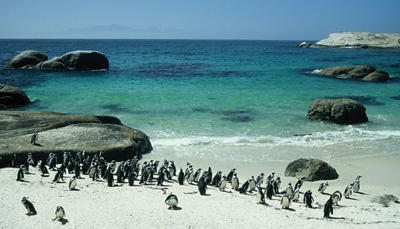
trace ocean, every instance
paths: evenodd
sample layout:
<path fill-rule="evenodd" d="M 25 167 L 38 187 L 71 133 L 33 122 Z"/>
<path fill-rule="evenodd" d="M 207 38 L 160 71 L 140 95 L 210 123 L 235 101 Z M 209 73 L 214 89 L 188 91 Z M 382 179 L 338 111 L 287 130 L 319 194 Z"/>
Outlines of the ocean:
<path fill-rule="evenodd" d="M 261 167 L 266 164 L 280 163 L 284 164 L 301 157 L 322 159 L 329 162 L 338 159 L 342 160 L 382 155 L 394 155 L 400 152 L 400 50 L 360 49 L 306 49 L 294 47 L 303 41 L 254 41 L 220 40 L 48 40 L 0 40 L 0 83 L 20 87 L 34 103 L 14 110 L 49 111 L 73 114 L 111 115 L 119 118 L 123 124 L 142 131 L 150 136 L 154 151 L 143 158 L 175 159 L 184 167 L 186 161 L 203 166 L 216 165 L 226 170 L 234 166 Z M 7 63 L 20 52 L 26 50 L 36 50 L 48 55 L 49 59 L 76 50 L 95 50 L 104 53 L 110 63 L 110 69 L 99 71 L 44 72 L 28 70 L 5 70 Z M 320 121 L 306 121 L 306 115 L 310 104 L 317 98 L 350 98 L 361 102 L 367 109 L 368 123 L 353 125 L 341 125 Z M 313 71 L 332 66 L 369 64 L 390 74 L 392 81 L 387 83 L 374 83 L 317 76 Z"/>

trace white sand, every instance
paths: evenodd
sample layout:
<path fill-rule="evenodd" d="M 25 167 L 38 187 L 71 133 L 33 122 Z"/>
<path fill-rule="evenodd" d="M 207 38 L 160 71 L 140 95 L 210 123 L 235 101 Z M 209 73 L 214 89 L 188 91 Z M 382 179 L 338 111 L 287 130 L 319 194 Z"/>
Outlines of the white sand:
<path fill-rule="evenodd" d="M 274 196 L 272 200 L 267 200 L 267 205 L 257 204 L 255 193 L 243 195 L 231 190 L 229 184 L 226 192 L 222 192 L 213 187 L 207 189 L 207 196 L 202 196 L 198 193 L 192 194 L 184 194 L 197 191 L 197 186 L 185 183 L 182 187 L 175 182 L 165 182 L 161 188 L 154 185 L 141 185 L 135 180 L 135 186 L 131 187 L 126 183 L 116 187 L 107 187 L 107 181 L 92 181 L 86 174 L 78 182 L 78 191 L 69 191 L 68 186 L 69 178 L 74 175 L 68 173 L 65 177 L 65 183 L 52 183 L 55 171 L 50 171 L 50 177 L 41 177 L 36 168 L 31 168 L 32 173 L 25 176 L 26 182 L 16 182 L 17 168 L 0 168 L 0 228 L 154 228 L 278 228 L 282 227 L 309 228 L 321 228 L 325 227 L 340 228 L 399 228 L 400 222 L 400 204 L 392 203 L 388 208 L 369 201 L 377 195 L 392 194 L 400 198 L 398 158 L 393 156 L 385 158 L 367 158 L 361 159 L 351 165 L 343 159 L 330 164 L 338 170 L 341 178 L 331 181 L 326 193 L 331 193 L 337 190 L 343 192 L 346 185 L 354 180 L 357 175 L 355 172 L 361 172 L 361 194 L 353 194 L 350 199 L 343 199 L 339 202 L 340 206 L 334 206 L 334 213 L 332 218 L 323 218 L 323 205 L 330 196 L 317 193 L 318 185 L 323 181 L 313 182 L 305 182 L 300 191 L 312 190 L 315 201 L 312 209 L 308 208 L 301 202 L 292 204 L 290 210 L 280 209 L 280 196 Z M 178 209 L 170 210 L 164 201 L 169 192 L 176 194 L 179 200 Z M 21 201 L 24 196 L 28 197 L 38 211 L 37 215 L 29 216 Z M 64 207 L 66 214 L 65 221 L 52 221 L 56 209 L 59 205 Z M 282 179 L 281 192 L 288 182 L 296 183 L 296 179 L 283 176 L 284 167 L 275 171 Z M 178 169 L 186 165 L 176 164 Z M 240 176 L 241 184 L 246 178 Z M 207 165 L 198 165 L 207 169 Z M 214 173 L 220 168 L 213 168 Z M 237 167 L 239 176 L 241 169 Z M 260 171 L 258 167 L 253 171 Z M 268 175 L 269 171 L 263 171 Z M 257 176 L 259 172 L 253 175 Z"/>

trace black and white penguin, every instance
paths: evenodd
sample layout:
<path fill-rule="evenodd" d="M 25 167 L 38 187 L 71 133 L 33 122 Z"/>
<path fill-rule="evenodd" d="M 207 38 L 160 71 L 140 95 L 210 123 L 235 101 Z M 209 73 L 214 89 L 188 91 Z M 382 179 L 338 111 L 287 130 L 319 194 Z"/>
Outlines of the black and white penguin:
<path fill-rule="evenodd" d="M 75 189 L 77 185 L 77 181 L 76 176 L 74 176 L 70 179 L 69 184 L 69 189 L 71 190 L 75 190 Z"/>
<path fill-rule="evenodd" d="M 273 187 L 272 182 L 274 181 L 271 181 L 267 183 L 265 194 L 266 198 L 271 200 L 273 195 Z"/>
<path fill-rule="evenodd" d="M 290 201 L 294 202 L 298 202 L 300 198 L 300 191 L 298 187 L 294 192 L 293 195 L 292 200 Z"/>
<path fill-rule="evenodd" d="M 291 198 L 286 194 L 284 194 L 281 199 L 281 207 L 285 209 L 288 209 L 290 205 L 291 201 Z"/>
<path fill-rule="evenodd" d="M 231 184 L 232 190 L 233 188 L 236 192 L 239 188 L 239 178 L 238 178 L 236 173 L 234 173 L 231 180 Z"/>
<path fill-rule="evenodd" d="M 207 178 L 205 180 L 206 184 L 209 185 L 211 184 L 212 180 L 212 174 L 213 176 L 211 167 L 209 167 L 208 170 L 207 174 Z"/>
<path fill-rule="evenodd" d="M 227 177 L 224 175 L 223 175 L 221 180 L 219 184 L 219 187 L 220 191 L 225 191 L 225 189 L 227 185 L 228 181 L 227 182 Z"/>
<path fill-rule="evenodd" d="M 267 177 L 266 182 L 270 182 L 270 181 L 274 180 L 275 172 L 271 172 L 271 174 Z"/>
<path fill-rule="evenodd" d="M 80 173 L 81 173 L 80 164 L 79 160 L 76 160 L 75 163 L 74 169 L 74 173 L 76 178 L 81 178 Z"/>
<path fill-rule="evenodd" d="M 253 175 L 252 177 L 251 175 L 251 179 L 250 177 L 248 181 L 249 182 L 249 186 L 248 188 L 250 193 L 252 193 L 252 191 L 255 191 L 256 187 L 256 182 Z"/>
<path fill-rule="evenodd" d="M 21 201 L 24 206 L 28 212 L 27 215 L 36 215 L 37 213 L 37 212 L 34 207 L 32 203 L 28 200 L 28 197 L 23 197 Z"/>
<path fill-rule="evenodd" d="M 247 192 L 249 184 L 249 181 L 248 180 L 244 183 L 243 184 L 239 189 L 239 193 L 241 194 L 245 194 Z"/>
<path fill-rule="evenodd" d="M 53 182 L 59 182 L 61 180 L 63 182 L 64 182 L 63 177 L 63 171 L 59 168 L 57 168 L 57 172 L 54 177 Z"/>
<path fill-rule="evenodd" d="M 331 196 L 332 196 L 332 200 L 333 204 L 338 205 L 338 202 L 341 200 L 342 196 L 341 192 L 338 190 L 334 192 Z"/>
<path fill-rule="evenodd" d="M 274 180 L 273 184 L 272 182 L 273 186 L 274 194 L 278 194 L 280 193 L 279 190 L 281 184 L 281 180 L 279 176 Z"/>
<path fill-rule="evenodd" d="M 194 174 L 193 177 L 194 178 L 193 181 L 197 183 L 198 183 L 201 176 L 201 173 L 202 169 L 200 168 L 198 168 Z"/>
<path fill-rule="evenodd" d="M 258 200 L 258 203 L 261 204 L 265 204 L 265 198 L 264 193 L 261 187 L 258 187 L 258 190 L 256 196 Z"/>
<path fill-rule="evenodd" d="M 176 176 L 176 168 L 175 164 L 173 160 L 170 160 L 170 166 L 172 167 L 173 171 L 172 177 L 175 176 Z"/>
<path fill-rule="evenodd" d="M 10 156 L 9 162 L 8 165 L 10 167 L 15 167 L 16 166 L 15 161 L 16 163 L 16 154 L 14 151 Z"/>
<path fill-rule="evenodd" d="M 324 192 L 329 185 L 327 181 L 324 182 L 319 185 L 318 191 L 321 193 L 325 193 Z"/>
<path fill-rule="evenodd" d="M 172 194 L 169 194 L 165 200 L 165 203 L 170 207 L 167 209 L 172 209 L 176 207 L 178 203 L 178 199 L 177 196 L 171 193 Z"/>
<path fill-rule="evenodd" d="M 207 187 L 203 177 L 200 177 L 198 184 L 198 188 L 200 195 L 205 195 L 206 193 L 206 189 Z"/>
<path fill-rule="evenodd" d="M 38 167 L 38 171 L 39 171 L 41 176 L 44 176 L 45 174 L 49 174 L 49 172 L 45 164 L 40 160 L 39 159 L 37 166 Z"/>
<path fill-rule="evenodd" d="M 38 132 L 36 129 L 34 133 L 31 137 L 31 144 L 36 145 L 37 144 L 38 136 Z"/>
<path fill-rule="evenodd" d="M 97 170 L 97 166 L 96 166 L 95 162 L 92 162 L 90 167 L 88 171 L 89 178 L 93 178 L 93 177 Z"/>
<path fill-rule="evenodd" d="M 24 165 L 20 165 L 20 167 L 17 173 L 17 177 L 16 181 L 23 181 L 24 179 Z"/>
<path fill-rule="evenodd" d="M 35 164 L 32 153 L 28 153 L 27 163 L 32 166 L 35 166 Z"/>
<path fill-rule="evenodd" d="M 64 208 L 61 206 L 57 206 L 55 213 L 55 219 L 54 217 L 53 221 L 57 219 L 60 220 L 62 220 L 65 216 L 66 214 Z"/>
<path fill-rule="evenodd" d="M 183 169 L 181 168 L 179 173 L 178 176 L 178 181 L 179 185 L 183 185 L 184 183 L 184 176 Z"/>
<path fill-rule="evenodd" d="M 290 199 L 292 199 L 293 195 L 293 189 L 291 183 L 292 182 L 288 182 L 288 185 L 286 189 L 286 192 L 285 192 Z"/>
<path fill-rule="evenodd" d="M 215 175 L 212 180 L 211 185 L 214 186 L 218 187 L 220 181 L 222 177 L 222 172 L 220 171 L 218 171 Z"/>
<path fill-rule="evenodd" d="M 255 181 L 256 181 L 256 186 L 259 187 L 262 185 L 264 178 L 264 174 L 262 171 L 259 176 L 258 175 Z"/>
<path fill-rule="evenodd" d="M 236 172 L 236 168 L 234 168 L 228 173 L 227 178 L 228 182 L 230 182 L 230 184 L 234 173 Z"/>
<path fill-rule="evenodd" d="M 98 181 L 96 180 L 100 179 L 101 169 L 101 165 L 99 165 L 97 166 L 92 178 L 93 181 Z M 111 174 L 111 173 L 112 172 L 108 173 Z"/>
<path fill-rule="evenodd" d="M 356 193 L 358 193 L 360 189 L 360 178 L 363 176 L 358 175 L 353 183 L 353 191 Z"/>
<path fill-rule="evenodd" d="M 168 168 L 168 178 L 170 181 L 173 177 L 175 173 L 175 172 L 174 168 L 170 165 Z"/>
<path fill-rule="evenodd" d="M 334 215 L 333 214 L 333 203 L 332 194 L 329 199 L 327 201 L 324 206 L 324 218 L 326 218 L 330 217 L 330 214 Z"/>
<path fill-rule="evenodd" d="M 303 203 L 307 204 L 306 205 L 306 207 L 312 208 L 312 203 L 314 200 L 312 196 L 312 194 L 311 190 L 309 190 L 304 193 Z"/>
<path fill-rule="evenodd" d="M 192 168 L 191 167 L 188 171 L 187 170 L 186 179 L 189 184 L 192 184 L 194 179 L 194 173 Z"/>
<path fill-rule="evenodd" d="M 117 174 L 117 183 L 123 183 L 125 178 L 124 175 L 125 177 L 125 162 L 121 162 L 119 166 L 118 167 L 116 174 Z"/>
<path fill-rule="evenodd" d="M 165 179 L 167 173 L 168 173 L 164 167 L 162 167 L 159 173 L 157 180 L 157 186 L 162 186 Z"/>
<path fill-rule="evenodd" d="M 133 186 L 134 185 L 134 181 L 135 179 L 136 173 L 135 171 L 131 171 L 128 175 L 128 180 L 129 186 Z"/>
<path fill-rule="evenodd" d="M 113 173 L 110 172 L 107 176 L 107 183 L 108 187 L 113 187 L 114 185 L 114 177 Z"/>
<path fill-rule="evenodd" d="M 305 177 L 300 177 L 298 181 L 296 183 L 294 187 L 294 189 L 295 191 L 298 187 L 299 191 L 305 179 Z"/>
<path fill-rule="evenodd" d="M 352 193 L 352 185 L 354 184 L 350 183 L 348 186 L 347 185 L 343 194 L 345 198 L 350 198 L 350 196 Z"/>

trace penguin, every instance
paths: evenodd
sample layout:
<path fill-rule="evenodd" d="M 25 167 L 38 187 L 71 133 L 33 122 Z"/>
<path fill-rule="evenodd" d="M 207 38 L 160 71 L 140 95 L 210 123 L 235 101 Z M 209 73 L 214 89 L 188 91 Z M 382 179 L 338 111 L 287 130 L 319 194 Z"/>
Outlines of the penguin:
<path fill-rule="evenodd" d="M 298 187 L 299 191 L 305 179 L 305 177 L 300 177 L 298 181 L 296 183 L 294 187 L 294 189 L 295 191 Z"/>
<path fill-rule="evenodd" d="M 298 187 L 294 192 L 293 195 L 292 202 L 298 202 L 298 201 L 300 197 L 300 191 Z"/>
<path fill-rule="evenodd" d="M 39 173 L 40 171 L 41 176 L 44 176 L 45 174 L 49 174 L 48 170 L 47 168 L 41 160 L 39 160 L 37 165 L 38 167 Z"/>
<path fill-rule="evenodd" d="M 258 177 L 257 175 L 257 177 L 255 181 L 256 181 L 256 185 L 257 187 L 261 187 L 262 184 L 264 179 L 264 174 L 262 171 Z"/>
<path fill-rule="evenodd" d="M 249 178 L 249 186 L 248 188 L 250 193 L 252 193 L 252 191 L 255 191 L 256 187 L 256 182 L 254 178 L 254 176 L 251 176 L 250 180 Z"/>
<path fill-rule="evenodd" d="M 222 177 L 220 176 L 222 176 L 222 172 L 220 171 L 218 171 L 215 175 L 212 180 L 211 185 L 214 186 L 218 187 L 220 181 Z"/>
<path fill-rule="evenodd" d="M 99 165 L 97 166 L 92 178 L 93 181 L 97 181 L 100 177 L 101 171 L 101 166 Z M 108 173 L 111 174 L 111 173 L 112 172 Z"/>
<path fill-rule="evenodd" d="M 24 165 L 20 165 L 20 167 L 17 173 L 17 177 L 16 181 L 23 181 L 24 179 L 24 171 L 23 173 L 24 169 Z"/>
<path fill-rule="evenodd" d="M 200 177 L 198 184 L 198 188 L 200 195 L 205 195 L 206 193 L 206 184 L 203 177 Z"/>
<path fill-rule="evenodd" d="M 275 195 L 278 194 L 279 194 L 279 190 L 281 182 L 280 177 L 278 177 L 272 182 L 273 188 L 273 190 Z"/>
<path fill-rule="evenodd" d="M 23 197 L 21 201 L 24 206 L 28 212 L 27 215 L 36 215 L 37 213 L 37 212 L 34 207 L 32 203 L 28 200 L 28 197 Z"/>
<path fill-rule="evenodd" d="M 347 186 L 346 187 L 344 193 L 345 194 L 343 194 L 346 199 L 349 198 L 352 193 L 352 185 L 354 184 L 351 183 Z"/>
<path fill-rule="evenodd" d="M 318 191 L 321 193 L 325 193 L 324 192 L 329 185 L 327 181 L 324 182 L 319 185 Z"/>
<path fill-rule="evenodd" d="M 256 196 L 258 200 L 258 203 L 261 204 L 265 204 L 265 199 L 264 192 L 263 192 L 261 187 L 258 187 L 258 190 Z"/>
<path fill-rule="evenodd" d="M 291 202 L 291 198 L 286 194 L 284 194 L 281 199 L 281 204 L 282 208 L 287 209 L 289 208 Z"/>
<path fill-rule="evenodd" d="M 267 177 L 266 182 L 269 182 L 273 180 L 274 178 L 275 172 L 273 172 Z"/>
<path fill-rule="evenodd" d="M 91 164 L 91 166 L 88 171 L 89 178 L 93 178 L 94 175 L 97 169 L 97 167 L 93 161 Z"/>
<path fill-rule="evenodd" d="M 56 162 L 57 164 L 56 158 L 54 154 L 50 153 L 48 159 L 47 164 L 49 167 L 49 169 L 54 170 L 56 169 Z"/>
<path fill-rule="evenodd" d="M 82 163 L 83 158 L 82 157 L 82 153 L 81 152 L 77 152 L 77 153 L 74 160 L 75 162 Z"/>
<path fill-rule="evenodd" d="M 107 181 L 108 187 L 113 187 L 114 183 L 114 179 L 113 175 L 114 177 L 113 173 L 110 172 L 107 177 Z"/>
<path fill-rule="evenodd" d="M 61 169 L 59 168 L 57 168 L 57 173 L 56 173 L 54 178 L 53 181 L 54 182 L 60 182 L 58 181 L 62 180 L 62 182 L 64 182 L 63 177 L 63 173 Z"/>
<path fill-rule="evenodd" d="M 211 184 L 212 180 L 212 174 L 213 176 L 211 167 L 209 167 L 208 170 L 207 174 L 207 178 L 205 180 L 206 184 L 209 185 Z"/>
<path fill-rule="evenodd" d="M 71 158 L 68 163 L 67 165 L 68 173 L 70 174 L 74 172 L 75 164 L 72 158 Z"/>
<path fill-rule="evenodd" d="M 32 166 L 35 166 L 35 164 L 32 153 L 28 153 L 28 156 L 27 163 Z"/>
<path fill-rule="evenodd" d="M 57 206 L 55 213 L 55 219 L 54 217 L 53 221 L 57 219 L 60 220 L 62 220 L 65 216 L 66 214 L 64 208 L 61 206 Z"/>
<path fill-rule="evenodd" d="M 179 173 L 178 176 L 178 181 L 179 185 L 183 185 L 184 183 L 184 174 L 182 168 L 181 168 Z"/>
<path fill-rule="evenodd" d="M 162 186 L 165 178 L 166 172 L 165 168 L 161 169 L 159 176 L 158 174 L 157 182 L 157 186 Z"/>
<path fill-rule="evenodd" d="M 248 180 L 244 183 L 243 183 L 242 187 L 239 189 L 239 193 L 241 194 L 245 194 L 247 191 L 249 185 L 249 181 Z"/>
<path fill-rule="evenodd" d="M 80 174 L 81 170 L 80 168 L 80 164 L 79 160 L 76 160 L 75 162 L 74 173 L 76 178 L 81 178 Z"/>
<path fill-rule="evenodd" d="M 307 204 L 306 205 L 306 207 L 312 208 L 312 203 L 314 200 L 312 196 L 312 194 L 311 190 L 309 190 L 304 193 L 303 203 Z"/>
<path fill-rule="evenodd" d="M 190 168 L 187 173 L 186 175 L 186 179 L 189 184 L 192 184 L 194 179 L 194 173 L 192 168 Z"/>
<path fill-rule="evenodd" d="M 134 185 L 135 175 L 136 177 L 136 172 L 132 171 L 128 174 L 128 178 L 129 186 L 133 186 Z"/>
<path fill-rule="evenodd" d="M 198 183 L 201 176 L 201 173 L 202 169 L 200 168 L 194 173 L 193 178 L 194 178 L 193 181 L 197 183 Z"/>
<path fill-rule="evenodd" d="M 227 178 L 227 179 L 230 184 L 234 173 L 236 172 L 236 168 L 234 168 L 228 173 Z"/>
<path fill-rule="evenodd" d="M 8 166 L 11 167 L 15 167 L 16 155 L 16 154 L 14 151 L 10 156 L 9 162 Z"/>
<path fill-rule="evenodd" d="M 324 218 L 329 218 L 331 213 L 333 216 L 333 195 L 331 195 L 327 201 L 324 206 Z"/>
<path fill-rule="evenodd" d="M 117 183 L 123 183 L 125 178 L 124 176 L 125 172 L 124 169 L 125 171 L 125 162 L 121 162 L 119 166 L 118 165 L 117 174 Z"/>
<path fill-rule="evenodd" d="M 232 190 L 233 188 L 236 192 L 239 188 L 239 178 L 238 178 L 236 173 L 234 173 L 231 180 L 231 184 Z"/>
<path fill-rule="evenodd" d="M 70 179 L 69 184 L 69 189 L 71 190 L 75 190 L 75 189 L 77 185 L 77 183 L 76 176 L 74 176 Z"/>
<path fill-rule="evenodd" d="M 36 129 L 34 133 L 31 137 L 31 144 L 36 145 L 37 143 L 36 144 L 38 137 L 38 132 Z"/>
<path fill-rule="evenodd" d="M 271 181 L 267 183 L 265 194 L 266 198 L 271 200 L 272 198 L 273 192 L 273 188 L 272 181 Z"/>
<path fill-rule="evenodd" d="M 358 175 L 353 183 L 353 192 L 358 193 L 360 189 L 360 178 L 363 176 Z"/>
<path fill-rule="evenodd" d="M 178 204 L 178 200 L 177 196 L 171 193 L 170 193 L 165 200 L 165 203 L 170 207 L 167 209 L 172 209 L 176 208 L 177 204 Z"/>
<path fill-rule="evenodd" d="M 219 184 L 219 187 L 220 191 L 225 191 L 225 189 L 227 185 L 228 182 L 226 176 L 224 175 L 223 174 L 222 179 Z"/>
<path fill-rule="evenodd" d="M 70 153 L 68 152 L 64 152 L 63 155 L 63 164 L 68 165 L 68 164 L 70 160 Z"/>
<path fill-rule="evenodd" d="M 168 173 L 169 177 L 168 175 L 168 178 L 170 181 L 173 177 L 175 173 L 175 168 L 174 170 L 173 166 L 170 165 L 168 168 L 169 168 Z"/>
<path fill-rule="evenodd" d="M 338 191 L 336 191 L 331 195 L 332 197 L 332 203 L 336 205 L 338 205 L 338 202 L 341 200 L 342 196 L 341 192 L 337 190 Z"/>
<path fill-rule="evenodd" d="M 286 187 L 286 192 L 287 196 L 291 199 L 293 196 L 293 189 L 291 185 L 291 182 L 289 182 L 287 188 Z"/>

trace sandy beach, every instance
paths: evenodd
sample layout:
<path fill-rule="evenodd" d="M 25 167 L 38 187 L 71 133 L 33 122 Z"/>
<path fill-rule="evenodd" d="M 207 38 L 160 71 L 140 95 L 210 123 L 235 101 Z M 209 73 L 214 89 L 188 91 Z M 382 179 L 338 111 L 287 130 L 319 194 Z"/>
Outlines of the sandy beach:
<path fill-rule="evenodd" d="M 272 200 L 266 200 L 266 204 L 257 204 L 256 192 L 243 194 L 232 190 L 229 183 L 225 192 L 219 191 L 216 187 L 208 186 L 207 195 L 201 196 L 196 185 L 190 185 L 186 183 L 182 186 L 176 182 L 177 177 L 161 186 L 156 186 L 156 180 L 153 184 L 141 185 L 137 179 L 134 186 L 129 186 L 127 181 L 109 188 L 104 180 L 94 181 L 86 175 L 78 180 L 77 190 L 71 192 L 68 188 L 68 183 L 73 174 L 64 175 L 64 183 L 52 183 L 56 171 L 50 171 L 50 176 L 42 177 L 36 167 L 30 167 L 31 174 L 26 174 L 24 183 L 16 181 L 18 168 L 0 168 L 0 183 L 2 193 L 0 203 L 0 228 L 162 228 L 243 228 L 258 227 L 267 228 L 290 227 L 315 228 L 327 227 L 344 228 L 398 228 L 400 221 L 400 205 L 392 202 L 387 208 L 377 203 L 371 203 L 371 199 L 379 195 L 390 194 L 400 197 L 397 159 L 396 155 L 383 157 L 367 157 L 351 162 L 344 159 L 331 162 L 341 176 L 336 180 L 331 180 L 325 194 L 321 194 L 316 190 L 322 181 L 305 182 L 301 189 L 302 193 L 311 189 L 314 199 L 313 208 L 306 208 L 302 201 L 304 195 L 300 195 L 300 202 L 292 203 L 289 209 L 282 209 L 280 205 L 281 195 L 273 196 Z M 360 172 L 362 176 L 360 193 L 354 193 L 350 199 L 342 198 L 338 206 L 334 206 L 334 213 L 331 218 L 323 218 L 323 206 L 328 199 L 330 194 L 337 190 L 343 192 L 346 185 L 354 181 L 356 172 Z M 281 192 L 289 181 L 294 184 L 298 179 L 282 175 L 286 166 L 275 163 L 270 166 L 282 180 Z M 28 197 L 35 207 L 37 215 L 28 216 L 25 208 L 21 203 L 22 197 Z M 178 207 L 172 210 L 163 202 L 170 192 L 177 195 L 179 202 Z M 66 212 L 65 220 L 54 220 L 56 206 L 62 206 Z M 236 167 L 241 184 L 248 178 L 242 168 Z M 192 162 L 194 168 L 209 166 L 198 162 Z M 213 166 L 213 173 L 221 169 L 225 175 L 230 172 Z M 176 161 L 177 169 L 186 165 Z M 254 172 L 261 168 L 252 168 Z M 271 171 L 262 171 L 267 175 Z"/>

